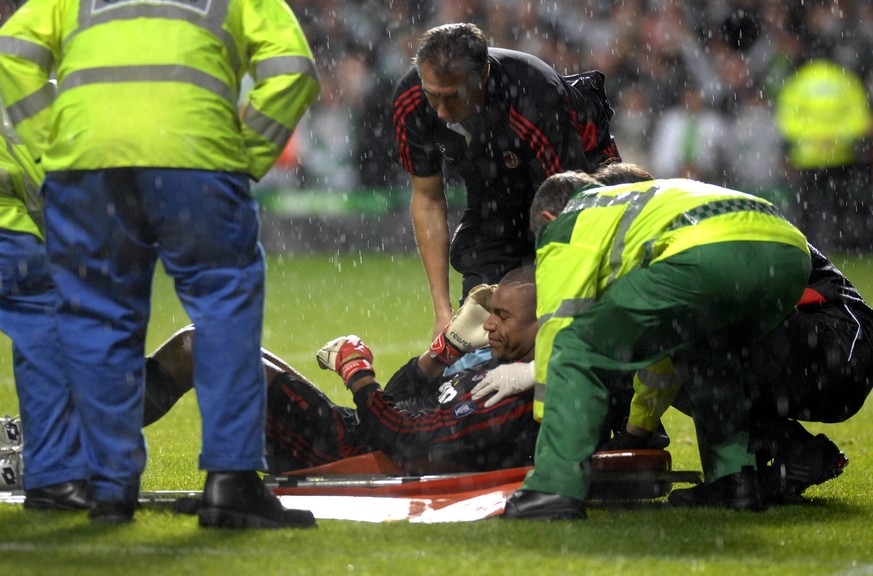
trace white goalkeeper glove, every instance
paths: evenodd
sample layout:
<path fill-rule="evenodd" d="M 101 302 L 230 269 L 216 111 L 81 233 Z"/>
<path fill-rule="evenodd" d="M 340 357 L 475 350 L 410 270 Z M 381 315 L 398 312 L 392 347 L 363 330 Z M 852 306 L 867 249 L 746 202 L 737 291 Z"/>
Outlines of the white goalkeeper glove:
<path fill-rule="evenodd" d="M 492 397 L 485 402 L 484 407 L 490 407 L 507 397 L 527 391 L 533 388 L 535 384 L 534 373 L 534 361 L 529 362 L 518 362 L 507 364 L 503 364 L 489 371 L 485 378 L 472 389 L 472 397 L 474 401 L 493 393 Z"/>
<path fill-rule="evenodd" d="M 471 289 L 458 312 L 451 321 L 432 343 L 429 352 L 430 356 L 446 366 L 453 363 L 465 354 L 488 344 L 488 334 L 483 325 L 488 319 L 491 313 L 490 308 L 490 299 L 497 285 L 480 284 Z"/>

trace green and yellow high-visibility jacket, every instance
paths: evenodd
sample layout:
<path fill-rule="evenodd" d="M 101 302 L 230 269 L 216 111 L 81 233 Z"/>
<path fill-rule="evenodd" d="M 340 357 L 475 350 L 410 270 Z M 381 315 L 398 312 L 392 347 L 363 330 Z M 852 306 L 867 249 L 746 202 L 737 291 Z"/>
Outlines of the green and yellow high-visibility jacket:
<path fill-rule="evenodd" d="M 5 111 L 0 101 L 0 228 L 32 234 L 42 239 L 42 207 L 39 197 L 39 187 L 43 178 L 42 171 L 32 158 L 28 149 L 11 127 L 6 117 Z"/>
<path fill-rule="evenodd" d="M 311 50 L 295 17 L 284 0 L 29 0 L 0 29 L 0 91 L 16 129 L 47 171 L 125 167 L 160 167 L 245 172 L 257 180 L 265 174 L 284 148 L 300 118 L 320 90 Z M 244 111 L 239 110 L 241 80 L 248 73 L 255 82 Z"/>
<path fill-rule="evenodd" d="M 536 340 L 535 364 L 537 387 L 535 395 L 534 416 L 541 417 L 547 368 L 555 335 L 580 315 L 617 280 L 636 267 L 649 265 L 694 247 L 726 241 L 760 241 L 784 243 L 808 252 L 807 242 L 803 234 L 779 215 L 773 205 L 763 199 L 737 191 L 686 179 L 665 179 L 586 190 L 576 194 L 556 220 L 544 226 L 537 238 L 536 268 L 538 333 Z"/>

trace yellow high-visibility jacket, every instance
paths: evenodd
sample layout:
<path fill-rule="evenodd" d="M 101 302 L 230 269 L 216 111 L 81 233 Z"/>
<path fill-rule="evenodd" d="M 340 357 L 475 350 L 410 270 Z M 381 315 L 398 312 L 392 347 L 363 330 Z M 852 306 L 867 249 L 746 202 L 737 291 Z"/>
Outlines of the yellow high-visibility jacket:
<path fill-rule="evenodd" d="M 728 241 L 760 241 L 784 243 L 808 252 L 807 242 L 803 234 L 779 215 L 770 202 L 748 194 L 687 179 L 666 179 L 585 190 L 576 194 L 556 220 L 544 226 L 537 238 L 536 268 L 538 332 L 536 340 L 535 363 L 536 380 L 534 414 L 537 419 L 542 415 L 547 370 L 555 336 L 586 310 L 611 284 L 634 268 L 663 260 L 693 247 Z"/>
<path fill-rule="evenodd" d="M 45 171 L 99 169 L 117 167 L 161 167 L 246 172 L 257 180 L 265 174 L 283 149 L 302 115 L 316 97 L 320 88 L 311 50 L 295 17 L 284 0 L 29 0 L 0 29 L 0 93 L 21 136 L 41 162 Z M 247 72 L 255 80 L 245 111 L 238 110 L 240 83 Z"/>
<path fill-rule="evenodd" d="M 42 171 L 32 158 L 28 149 L 11 127 L 0 101 L 0 156 L 0 228 L 32 234 L 43 240 L 42 225 L 42 207 L 39 197 L 39 187 L 43 178 Z"/>
<path fill-rule="evenodd" d="M 859 141 L 870 136 L 873 125 L 873 114 L 870 110 L 866 88 L 860 78 L 851 71 L 827 60 L 813 60 L 800 67 L 793 77 L 789 78 L 777 99 L 777 126 L 789 144 L 789 160 L 798 169 L 812 169 L 847 165 L 858 161 Z"/>

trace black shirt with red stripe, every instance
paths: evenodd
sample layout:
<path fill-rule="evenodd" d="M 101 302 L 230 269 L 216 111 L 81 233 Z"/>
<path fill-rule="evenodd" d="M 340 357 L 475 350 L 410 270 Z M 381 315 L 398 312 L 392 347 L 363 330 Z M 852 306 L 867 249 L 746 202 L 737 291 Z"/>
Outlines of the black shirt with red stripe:
<path fill-rule="evenodd" d="M 858 291 L 845 275 L 816 248 L 809 244 L 812 267 L 807 287 L 798 305 L 800 307 L 816 304 L 830 303 L 835 304 L 845 304 L 853 310 L 867 318 L 873 317 L 873 313 Z"/>
<path fill-rule="evenodd" d="M 456 470 L 482 471 L 532 465 L 535 442 L 539 426 L 532 416 L 533 392 L 508 397 L 488 408 L 483 407 L 487 397 L 474 402 L 471 398 L 471 391 L 499 362 L 490 360 L 452 375 L 428 381 L 417 367 L 417 358 L 413 358 L 393 376 L 383 392 L 378 384 L 366 385 L 354 395 L 361 431 L 368 444 L 384 452 L 406 470 L 425 472 Z"/>
<path fill-rule="evenodd" d="M 573 88 L 568 81 L 540 59 L 526 53 L 496 48 L 489 48 L 490 72 L 485 89 L 485 103 L 482 110 L 461 122 L 468 136 L 449 128 L 426 102 L 418 73 L 414 68 L 401 81 L 395 89 L 393 118 L 398 159 L 405 171 L 417 176 L 430 176 L 441 173 L 443 166 L 462 177 L 467 191 L 467 208 L 452 244 L 452 265 L 462 274 L 481 271 L 481 258 L 493 257 L 496 252 L 509 257 L 529 257 L 533 255 L 533 245 L 528 230 L 528 210 L 537 187 L 550 175 L 568 170 L 591 171 L 607 159 L 620 157 L 609 129 L 610 109 L 602 88 L 603 76 L 598 72 L 587 73 L 578 83 L 597 86 L 595 90 Z"/>
<path fill-rule="evenodd" d="M 289 373 L 280 373 L 269 383 L 266 431 L 268 470 L 275 474 L 326 464 L 349 457 L 381 450 L 408 473 L 435 473 L 455 471 L 483 471 L 531 465 L 539 424 L 532 418 L 533 392 L 507 397 L 490 408 L 483 407 L 487 397 L 475 402 L 471 398 L 471 390 L 497 363 L 491 359 L 455 374 L 428 381 L 417 366 L 417 358 L 413 358 L 393 375 L 384 392 L 376 383 L 365 386 L 354 394 L 355 408 L 336 405 L 314 385 Z"/>

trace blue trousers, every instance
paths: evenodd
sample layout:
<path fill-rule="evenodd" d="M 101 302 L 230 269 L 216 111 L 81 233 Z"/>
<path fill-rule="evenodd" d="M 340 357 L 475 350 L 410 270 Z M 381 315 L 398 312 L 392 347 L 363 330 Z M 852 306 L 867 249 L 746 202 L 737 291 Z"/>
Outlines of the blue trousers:
<path fill-rule="evenodd" d="M 72 392 L 64 370 L 55 311 L 56 293 L 50 277 L 44 244 L 34 235 L 0 229 L 0 329 L 11 338 L 13 346 L 13 366 L 24 438 L 23 453 L 25 468 L 23 479 L 24 489 L 31 489 L 73 480 L 86 479 L 89 474 L 85 455 L 81 447 L 78 415 L 73 409 Z"/>
<path fill-rule="evenodd" d="M 257 470 L 266 467 L 264 432 L 267 390 L 260 353 L 263 316 L 265 269 L 256 202 L 250 197 L 248 176 L 242 174 L 180 169 L 121 168 L 48 173 L 44 184 L 47 248 L 53 277 L 61 299 L 58 313 L 67 368 L 81 419 L 96 500 L 135 499 L 147 455 L 142 431 L 144 350 L 154 270 L 158 259 L 175 282 L 176 292 L 196 329 L 193 346 L 195 386 L 202 420 L 201 469 L 209 471 Z"/>

